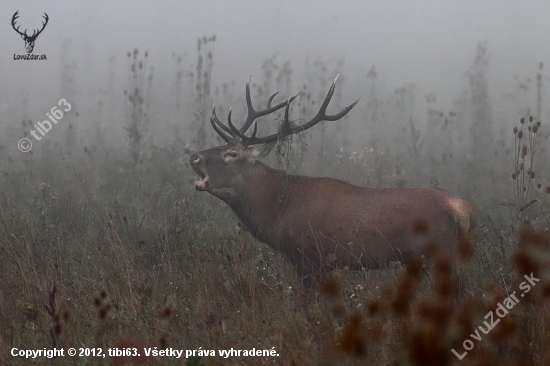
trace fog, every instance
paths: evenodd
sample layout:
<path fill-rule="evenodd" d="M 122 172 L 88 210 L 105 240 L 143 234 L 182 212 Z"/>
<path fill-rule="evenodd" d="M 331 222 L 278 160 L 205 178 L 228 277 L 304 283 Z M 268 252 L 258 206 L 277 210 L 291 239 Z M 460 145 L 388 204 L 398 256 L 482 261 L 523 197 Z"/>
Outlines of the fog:
<path fill-rule="evenodd" d="M 490 52 L 493 77 L 500 75 L 500 83 L 511 82 L 513 75 L 532 73 L 538 62 L 547 60 L 549 51 L 545 48 L 550 26 L 547 21 L 550 5 L 544 1 L 521 3 L 510 1 L 448 1 L 444 2 L 418 1 L 365 2 L 361 1 L 248 1 L 156 2 L 129 1 L 63 2 L 27 2 L 3 1 L 0 7 L 4 20 L 1 29 L 4 54 L 1 71 L 5 92 L 15 98 L 32 85 L 39 85 L 31 95 L 55 88 L 60 71 L 62 45 L 71 42 L 70 56 L 79 66 L 79 85 L 83 88 L 107 73 L 108 57 L 113 55 L 123 59 L 126 51 L 135 47 L 149 50 L 154 64 L 160 73 L 164 72 L 172 53 L 194 53 L 197 37 L 216 34 L 218 38 L 216 46 L 216 81 L 237 80 L 240 84 L 251 74 L 257 74 L 263 60 L 275 54 L 281 60 L 290 60 L 295 66 L 302 66 L 305 57 L 319 55 L 345 57 L 347 77 L 360 81 L 371 65 L 378 65 L 389 89 L 407 83 L 415 83 L 424 90 L 452 94 L 452 90 L 472 61 L 477 41 L 486 41 Z M 11 27 L 9 19 L 17 9 L 20 13 L 20 23 L 27 27 L 39 26 L 44 11 L 50 16 L 50 23 L 37 42 L 35 53 L 48 53 L 48 62 L 38 63 L 14 62 L 11 55 L 22 51 L 22 41 Z"/>
<path fill-rule="evenodd" d="M 21 365 L 7 351 L 78 347 L 86 352 L 151 348 L 209 352 L 228 350 L 273 350 L 280 359 L 223 358 L 225 363 L 344 364 L 448 364 L 457 345 L 471 351 L 479 329 L 486 334 L 481 322 L 531 272 L 543 280 L 491 336 L 482 339 L 467 360 L 487 364 L 541 364 L 548 351 L 548 284 L 550 201 L 549 67 L 550 1 L 476 0 L 383 0 L 93 1 L 1 0 L 0 5 L 0 339 L 0 360 Z M 274 100 L 278 105 L 299 92 L 290 109 L 289 126 L 314 121 L 335 76 L 339 79 L 326 113 L 333 116 L 359 98 L 359 103 L 340 120 L 322 123 L 289 138 L 276 135 L 284 110 L 257 119 L 257 137 L 270 136 L 274 143 L 259 146 L 260 139 L 241 140 L 244 144 L 190 154 L 225 144 L 209 124 L 213 104 L 221 121 L 227 121 L 230 106 L 234 124 L 241 127 L 246 117 L 245 85 L 251 75 L 251 102 L 258 111 L 267 107 L 271 93 L 281 90 Z M 424 247 L 436 266 L 421 268 L 414 257 Z M 295 178 L 288 175 L 332 177 L 359 186 L 385 190 L 382 194 L 329 179 Z M 460 261 L 445 255 L 457 235 Z M 319 280 L 317 294 L 303 287 L 306 278 Z M 55 365 L 76 364 L 72 358 L 57 357 Z M 216 363 L 187 355 L 189 364 Z M 337 276 L 323 278 L 333 266 Z M 33 33 L 40 30 L 30 55 Z M 381 270 L 366 270 L 378 262 Z M 436 190 L 399 190 L 414 187 Z M 155 358 L 158 365 L 171 361 Z"/>
<path fill-rule="evenodd" d="M 352 131 L 370 129 L 365 117 L 373 111 L 366 110 L 373 99 L 373 85 L 369 85 L 367 74 L 374 67 L 376 74 L 376 99 L 381 103 L 395 101 L 397 90 L 409 90 L 410 100 L 403 115 L 385 114 L 388 125 L 398 128 L 411 118 L 421 127 L 426 124 L 427 98 L 431 100 L 430 108 L 447 113 L 455 110 L 458 102 L 471 100 L 469 78 L 479 45 L 486 50 L 486 67 L 483 72 L 488 84 L 488 93 L 495 130 L 506 129 L 524 112 L 535 112 L 536 92 L 534 80 L 540 62 L 547 66 L 550 53 L 548 46 L 550 3 L 543 1 L 522 2 L 508 1 L 426 1 L 237 1 L 165 2 L 125 1 L 26 2 L 2 1 L 0 11 L 4 20 L 0 25 L 2 57 L 0 63 L 0 106 L 3 141 L 13 152 L 21 133 L 20 124 L 23 119 L 38 121 L 63 97 L 73 102 L 80 118 L 77 122 L 80 133 L 86 134 L 90 124 L 98 124 L 104 132 L 123 141 L 126 110 L 124 92 L 128 87 L 130 64 L 127 53 L 137 48 L 148 56 L 145 72 L 153 76 L 148 85 L 149 134 L 170 135 L 170 125 L 179 124 L 184 128 L 194 119 L 189 100 L 176 111 L 177 98 L 183 99 L 194 90 L 190 76 L 197 66 L 197 39 L 216 36 L 208 47 L 213 56 L 211 80 L 213 88 L 227 87 L 226 93 L 236 96 L 237 110 L 241 112 L 246 80 L 252 75 L 253 81 L 262 82 L 264 61 L 274 57 L 279 68 L 289 61 L 292 75 L 282 93 L 295 93 L 312 82 L 311 67 L 315 60 L 321 60 L 327 66 L 314 71 L 328 80 L 340 73 L 342 82 L 338 89 L 342 96 L 340 104 L 350 103 L 358 97 L 362 100 L 346 122 Z M 24 42 L 9 23 L 17 10 L 21 29 L 39 29 L 45 12 L 49 15 L 49 22 L 36 41 L 34 55 L 47 54 L 47 61 L 14 60 L 15 55 L 25 54 Z M 213 94 L 211 99 L 226 109 L 228 101 Z M 542 103 L 542 120 L 549 113 L 547 103 Z M 176 86 L 175 78 L 179 70 L 186 74 Z M 177 87 L 183 87 L 183 94 L 175 96 Z M 97 113 L 98 105 L 105 105 L 101 115 Z M 542 87 L 543 101 L 548 93 Z M 366 141 L 353 141 L 364 146 Z"/>

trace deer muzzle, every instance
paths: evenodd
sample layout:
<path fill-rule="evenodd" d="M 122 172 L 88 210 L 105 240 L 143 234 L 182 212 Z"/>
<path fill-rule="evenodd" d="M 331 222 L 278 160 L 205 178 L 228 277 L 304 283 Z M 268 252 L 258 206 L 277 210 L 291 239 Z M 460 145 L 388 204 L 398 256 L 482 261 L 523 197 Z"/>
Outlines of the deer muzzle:
<path fill-rule="evenodd" d="M 189 162 L 191 166 L 200 179 L 194 182 L 196 190 L 200 191 L 204 191 L 208 190 L 209 186 L 209 178 L 204 168 L 203 160 L 199 154 L 193 154 L 190 158 Z"/>

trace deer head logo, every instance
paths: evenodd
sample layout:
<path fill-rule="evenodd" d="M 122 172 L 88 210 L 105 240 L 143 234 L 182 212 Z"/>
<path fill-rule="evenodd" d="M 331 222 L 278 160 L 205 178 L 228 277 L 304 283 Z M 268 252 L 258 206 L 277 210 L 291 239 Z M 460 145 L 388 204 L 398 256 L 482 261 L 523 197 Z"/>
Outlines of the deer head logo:
<path fill-rule="evenodd" d="M 28 54 L 32 53 L 34 48 L 35 42 L 38 36 L 44 29 L 48 22 L 49 18 L 46 12 L 44 16 L 45 21 L 43 24 L 42 29 L 38 30 L 34 30 L 32 35 L 30 37 L 27 33 L 27 30 L 24 32 L 19 31 L 19 25 L 16 29 L 16 19 L 19 18 L 18 11 L 16 11 L 12 18 L 12 26 L 15 31 L 20 34 L 22 38 L 25 42 L 25 47 Z"/>

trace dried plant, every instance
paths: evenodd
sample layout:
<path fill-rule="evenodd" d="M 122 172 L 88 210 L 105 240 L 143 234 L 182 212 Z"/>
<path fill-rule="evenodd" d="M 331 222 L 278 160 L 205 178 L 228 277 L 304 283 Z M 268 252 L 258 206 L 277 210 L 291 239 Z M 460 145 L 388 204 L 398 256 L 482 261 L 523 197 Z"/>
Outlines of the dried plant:
<path fill-rule="evenodd" d="M 540 120 L 535 122 L 533 116 L 521 117 L 519 126 L 513 127 L 514 139 L 514 171 L 511 176 L 514 183 L 514 195 L 515 203 L 512 205 L 515 209 L 515 214 L 517 218 L 522 224 L 526 222 L 527 218 L 524 211 L 539 200 L 534 198 L 534 189 L 537 176 L 534 169 L 535 154 L 537 151 L 537 139 L 541 124 Z"/>

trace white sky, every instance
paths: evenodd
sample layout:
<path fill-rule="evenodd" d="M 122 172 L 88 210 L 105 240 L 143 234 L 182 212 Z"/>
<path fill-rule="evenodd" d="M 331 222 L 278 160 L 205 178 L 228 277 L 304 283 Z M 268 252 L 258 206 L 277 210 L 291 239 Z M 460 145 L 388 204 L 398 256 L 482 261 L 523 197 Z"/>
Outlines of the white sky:
<path fill-rule="evenodd" d="M 188 54 L 186 61 L 190 66 L 195 62 L 196 38 L 216 34 L 214 80 L 219 85 L 228 80 L 242 86 L 250 74 L 259 74 L 263 60 L 275 55 L 280 62 L 290 60 L 296 69 L 302 69 L 306 56 L 345 57 L 345 67 L 341 72 L 348 82 L 349 92 L 362 94 L 367 71 L 375 64 L 383 87 L 390 91 L 410 83 L 415 83 L 420 96 L 435 92 L 442 109 L 448 109 L 464 85 L 464 72 L 472 65 L 477 42 L 486 41 L 490 57 L 491 97 L 497 102 L 514 87 L 514 76 L 534 77 L 539 60 L 550 66 L 550 1 L 477 0 L 425 1 L 406 0 L 372 1 L 281 0 L 277 1 L 250 0 L 226 1 L 19 1 L 3 0 L 0 4 L 0 109 L 17 113 L 32 112 L 32 105 L 53 105 L 61 98 L 59 84 L 63 60 L 62 44 L 68 45 L 70 58 L 77 64 L 79 91 L 92 93 L 106 86 L 109 67 L 109 56 L 116 55 L 118 67 L 126 67 L 126 52 L 136 47 L 150 52 L 150 65 L 155 68 L 155 87 L 158 92 L 168 91 L 175 72 L 172 54 Z M 23 41 L 11 27 L 11 17 L 17 9 L 21 15 L 18 21 L 22 28 L 39 28 L 44 11 L 50 16 L 49 24 L 36 42 L 34 54 L 47 53 L 47 62 L 13 61 L 13 54 L 25 54 Z"/>

